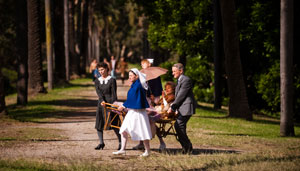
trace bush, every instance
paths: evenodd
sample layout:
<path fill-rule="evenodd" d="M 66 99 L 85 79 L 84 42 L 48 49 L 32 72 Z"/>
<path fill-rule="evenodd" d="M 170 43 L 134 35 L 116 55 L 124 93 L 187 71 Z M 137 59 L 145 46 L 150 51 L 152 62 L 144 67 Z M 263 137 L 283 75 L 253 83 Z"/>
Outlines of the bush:
<path fill-rule="evenodd" d="M 198 56 L 190 58 L 188 60 L 187 64 L 185 68 L 185 75 L 189 76 L 193 81 L 194 86 L 193 90 L 196 100 L 199 101 L 205 102 L 212 103 L 214 99 L 213 96 L 214 92 L 213 81 L 214 74 L 212 65 L 205 59 L 200 56 L 202 55 L 198 55 Z"/>
<path fill-rule="evenodd" d="M 267 102 L 266 110 L 274 114 L 280 110 L 280 64 L 279 62 L 275 62 L 269 69 L 267 73 L 263 74 L 260 75 L 259 78 L 258 82 L 256 83 L 257 91 L 262 95 L 262 99 Z"/>
<path fill-rule="evenodd" d="M 171 62 L 167 61 L 165 62 L 160 64 L 159 66 L 163 68 L 168 69 L 168 72 L 165 74 L 161 76 L 162 81 L 174 81 L 172 73 L 172 66 L 177 62 Z"/>

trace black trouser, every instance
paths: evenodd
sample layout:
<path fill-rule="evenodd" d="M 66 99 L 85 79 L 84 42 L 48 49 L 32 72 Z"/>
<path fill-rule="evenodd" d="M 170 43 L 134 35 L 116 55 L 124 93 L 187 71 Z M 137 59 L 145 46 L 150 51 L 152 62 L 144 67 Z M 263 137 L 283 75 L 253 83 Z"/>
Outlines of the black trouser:
<path fill-rule="evenodd" d="M 192 149 L 192 145 L 186 133 L 186 125 L 189 120 L 191 116 L 192 115 L 187 116 L 183 116 L 180 114 L 179 113 L 177 120 L 176 118 L 175 129 L 178 136 L 178 140 L 180 143 L 183 149 L 183 150 L 187 151 L 191 149 Z"/>

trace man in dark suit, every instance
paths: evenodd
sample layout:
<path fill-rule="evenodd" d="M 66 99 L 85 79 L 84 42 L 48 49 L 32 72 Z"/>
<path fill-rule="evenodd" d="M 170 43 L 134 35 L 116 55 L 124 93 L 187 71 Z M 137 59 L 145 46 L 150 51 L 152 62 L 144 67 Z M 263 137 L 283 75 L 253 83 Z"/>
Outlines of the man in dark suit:
<path fill-rule="evenodd" d="M 192 115 L 195 114 L 196 103 L 192 90 L 193 87 L 191 79 L 183 74 L 184 72 L 184 68 L 182 64 L 178 63 L 173 65 L 172 70 L 173 77 L 177 79 L 177 85 L 175 91 L 175 100 L 172 104 L 168 111 L 168 113 L 178 111 L 178 116 L 176 120 L 175 127 L 176 132 L 178 136 L 178 139 L 183 149 L 183 153 L 185 154 L 187 153 L 191 153 L 193 149 L 192 144 L 189 139 L 186 133 L 186 125 Z"/>

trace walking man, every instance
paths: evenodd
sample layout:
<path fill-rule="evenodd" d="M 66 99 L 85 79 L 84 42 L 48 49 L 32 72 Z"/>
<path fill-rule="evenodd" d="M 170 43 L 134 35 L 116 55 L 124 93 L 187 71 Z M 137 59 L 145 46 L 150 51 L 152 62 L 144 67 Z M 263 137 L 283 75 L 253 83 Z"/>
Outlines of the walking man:
<path fill-rule="evenodd" d="M 169 113 L 173 112 L 177 110 L 178 112 L 178 116 L 176 120 L 175 127 L 178 137 L 178 139 L 182 147 L 182 151 L 185 155 L 187 153 L 191 153 L 193 149 L 192 144 L 188 137 L 186 133 L 186 127 L 187 123 L 192 115 L 195 114 L 196 102 L 192 91 L 193 85 L 192 87 L 192 82 L 190 78 L 184 75 L 184 68 L 182 64 L 181 63 L 177 63 L 172 66 L 172 74 L 177 81 L 177 85 L 175 91 L 175 100 L 169 109 L 168 112 Z"/>

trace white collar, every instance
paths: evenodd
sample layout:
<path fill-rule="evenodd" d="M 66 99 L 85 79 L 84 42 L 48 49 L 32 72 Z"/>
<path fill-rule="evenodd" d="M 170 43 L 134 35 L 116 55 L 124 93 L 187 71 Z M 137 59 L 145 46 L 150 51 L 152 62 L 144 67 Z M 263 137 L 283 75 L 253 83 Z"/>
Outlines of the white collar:
<path fill-rule="evenodd" d="M 104 84 L 107 84 L 108 80 L 112 79 L 111 78 L 111 76 L 108 76 L 104 79 L 102 76 L 97 79 L 100 81 L 100 85 L 101 83 L 102 85 L 104 80 Z"/>

